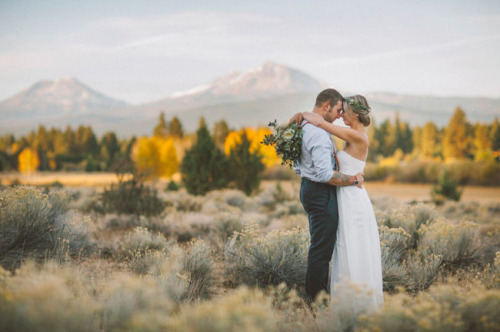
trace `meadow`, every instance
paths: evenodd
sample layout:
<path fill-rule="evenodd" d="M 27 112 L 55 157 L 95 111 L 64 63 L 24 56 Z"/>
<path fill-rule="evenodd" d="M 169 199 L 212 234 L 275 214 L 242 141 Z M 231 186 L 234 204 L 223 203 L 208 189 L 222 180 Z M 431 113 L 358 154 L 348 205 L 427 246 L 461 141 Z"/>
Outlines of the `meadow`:
<path fill-rule="evenodd" d="M 168 192 L 166 182 L 155 182 L 153 193 L 162 205 L 159 214 L 111 212 L 104 199 L 104 191 L 114 180 L 110 174 L 84 175 L 52 174 L 17 178 L 18 186 L 7 186 L 14 178 L 4 174 L 0 196 L 0 331 L 153 331 L 158 330 L 187 331 L 500 331 L 500 188 L 466 187 L 461 202 L 447 202 L 441 206 L 431 205 L 429 195 L 431 186 L 374 182 L 366 184 L 376 212 L 381 240 L 385 304 L 380 311 L 353 310 L 353 304 L 362 302 L 363 292 L 354 285 L 348 291 L 350 300 L 330 305 L 326 294 L 310 307 L 305 303 L 303 288 L 308 241 L 308 222 L 298 197 L 299 181 L 264 181 L 256 194 L 247 197 L 242 191 L 230 189 L 212 191 L 204 196 L 192 196 L 183 189 Z"/>

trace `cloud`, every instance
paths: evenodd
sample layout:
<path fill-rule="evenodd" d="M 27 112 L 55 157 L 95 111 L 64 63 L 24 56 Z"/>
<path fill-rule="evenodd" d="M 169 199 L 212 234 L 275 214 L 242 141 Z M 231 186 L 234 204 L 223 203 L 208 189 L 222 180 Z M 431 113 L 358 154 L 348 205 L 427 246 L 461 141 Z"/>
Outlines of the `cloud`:
<path fill-rule="evenodd" d="M 374 62 L 379 60 L 400 57 L 410 55 L 415 55 L 429 53 L 434 53 L 476 44 L 495 41 L 500 39 L 500 34 L 483 36 L 448 42 L 440 44 L 431 45 L 419 47 L 415 47 L 403 49 L 397 49 L 385 52 L 374 53 L 360 56 L 352 56 L 337 58 L 322 62 L 319 64 L 326 66 L 352 64 L 356 64 Z"/>

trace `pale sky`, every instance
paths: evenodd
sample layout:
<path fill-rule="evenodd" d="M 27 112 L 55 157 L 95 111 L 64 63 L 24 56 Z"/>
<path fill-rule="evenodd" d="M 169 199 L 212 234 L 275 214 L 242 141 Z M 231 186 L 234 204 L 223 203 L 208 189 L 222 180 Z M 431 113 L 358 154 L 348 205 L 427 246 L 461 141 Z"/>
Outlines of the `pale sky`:
<path fill-rule="evenodd" d="M 359 92 L 389 92 L 446 96 L 475 96 L 500 97 L 500 1 L 496 0 L 419 0 L 369 0 L 363 1 L 347 0 L 325 1 L 316 0 L 190 1 L 142 1 L 0 0 L 0 101 L 5 99 L 40 80 L 71 76 L 107 95 L 132 103 L 141 103 L 163 98 L 174 92 L 200 86 L 234 70 L 243 71 L 270 60 L 301 70 L 344 91 Z"/>

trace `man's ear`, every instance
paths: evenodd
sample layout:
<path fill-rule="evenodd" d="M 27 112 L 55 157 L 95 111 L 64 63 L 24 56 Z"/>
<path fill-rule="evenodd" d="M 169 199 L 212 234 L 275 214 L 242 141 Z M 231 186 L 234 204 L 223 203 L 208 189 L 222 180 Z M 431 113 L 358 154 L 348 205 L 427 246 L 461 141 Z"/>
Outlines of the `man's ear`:
<path fill-rule="evenodd" d="M 322 108 L 325 112 L 326 111 L 330 108 L 328 107 L 331 106 L 329 101 L 325 101 L 322 105 Z"/>

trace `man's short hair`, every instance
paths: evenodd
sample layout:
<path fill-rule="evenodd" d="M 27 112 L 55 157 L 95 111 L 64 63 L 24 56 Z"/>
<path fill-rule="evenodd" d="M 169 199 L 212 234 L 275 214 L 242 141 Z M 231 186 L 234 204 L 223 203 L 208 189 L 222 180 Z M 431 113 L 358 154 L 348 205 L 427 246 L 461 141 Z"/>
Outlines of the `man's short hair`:
<path fill-rule="evenodd" d="M 343 102 L 345 100 L 343 97 L 337 90 L 333 89 L 325 89 L 319 93 L 316 99 L 316 103 L 315 105 L 316 107 L 320 107 L 322 106 L 324 102 L 329 102 L 329 103 L 331 107 L 335 106 L 338 102 L 339 101 Z"/>

